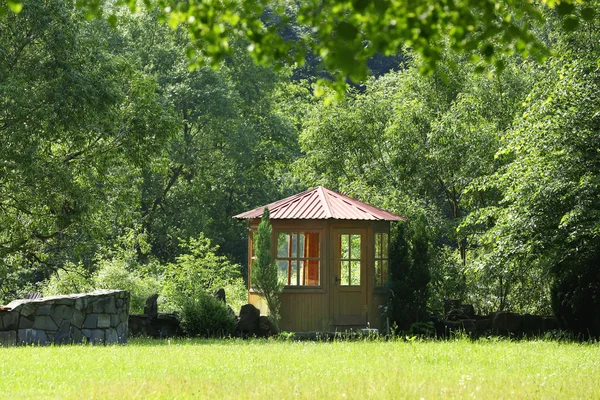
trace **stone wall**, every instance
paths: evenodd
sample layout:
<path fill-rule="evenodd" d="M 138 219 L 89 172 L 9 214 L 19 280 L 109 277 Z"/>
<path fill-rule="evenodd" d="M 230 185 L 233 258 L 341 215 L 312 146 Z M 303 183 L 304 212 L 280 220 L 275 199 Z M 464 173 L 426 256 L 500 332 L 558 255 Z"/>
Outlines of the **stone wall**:
<path fill-rule="evenodd" d="M 443 336 L 455 331 L 462 331 L 477 336 L 490 334 L 495 335 L 506 335 L 519 337 L 524 336 L 540 336 L 558 330 L 559 326 L 556 320 L 550 316 L 542 316 L 527 314 L 519 314 L 505 311 L 501 312 L 493 313 L 484 316 L 476 314 L 472 305 L 462 304 L 457 300 L 446 300 L 444 308 L 445 310 L 445 318 L 432 317 L 435 331 L 438 336 Z"/>
<path fill-rule="evenodd" d="M 128 330 L 129 304 L 129 292 L 120 290 L 102 290 L 91 293 L 56 296 L 32 300 L 26 299 L 16 300 L 5 306 L 0 308 L 0 346 L 8 346 L 32 344 L 40 345 L 78 343 L 108 344 L 117 343 L 126 343 Z"/>
<path fill-rule="evenodd" d="M 143 337 L 162 338 L 179 336 L 183 335 L 180 325 L 179 319 L 176 314 L 170 314 L 159 313 L 155 314 L 131 314 L 129 317 L 129 336 L 134 337 L 139 336 Z"/>

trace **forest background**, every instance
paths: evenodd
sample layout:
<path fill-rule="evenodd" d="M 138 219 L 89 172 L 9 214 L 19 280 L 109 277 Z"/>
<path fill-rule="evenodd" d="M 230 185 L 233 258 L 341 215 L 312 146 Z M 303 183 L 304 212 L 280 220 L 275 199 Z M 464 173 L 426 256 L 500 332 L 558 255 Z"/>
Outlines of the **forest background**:
<path fill-rule="evenodd" d="M 344 97 L 332 102 L 332 89 L 315 85 L 316 79 L 336 77 L 309 48 L 304 65 L 257 65 L 250 56 L 247 38 L 230 33 L 230 51 L 220 59 L 214 69 L 189 60 L 198 57 L 187 29 L 165 26 L 160 10 L 116 11 L 119 21 L 86 18 L 86 11 L 65 0 L 27 0 L 18 14 L 7 13 L 0 22 L 0 304 L 34 291 L 53 293 L 119 286 L 133 291 L 133 310 L 139 310 L 148 293 L 163 292 L 167 309 L 171 299 L 225 286 L 229 297 L 243 301 L 247 251 L 245 224 L 232 219 L 232 215 L 320 184 L 409 218 L 405 234 L 412 252 L 421 253 L 427 273 L 427 306 L 431 312 L 440 312 L 445 297 L 471 302 L 480 313 L 502 310 L 558 315 L 576 329 L 600 332 L 600 177 L 600 27 L 598 2 L 586 2 L 583 17 L 575 27 L 564 9 L 538 6 L 543 19 L 530 21 L 532 35 L 550 51 L 545 62 L 527 55 L 527 44 L 516 39 L 510 52 L 455 52 L 451 34 L 436 39 L 435 69 L 423 68 L 432 58 L 405 48 L 402 52 L 369 57 L 369 77 L 351 84 Z M 312 33 L 297 22 L 298 10 L 290 3 L 283 37 L 299 41 Z"/>

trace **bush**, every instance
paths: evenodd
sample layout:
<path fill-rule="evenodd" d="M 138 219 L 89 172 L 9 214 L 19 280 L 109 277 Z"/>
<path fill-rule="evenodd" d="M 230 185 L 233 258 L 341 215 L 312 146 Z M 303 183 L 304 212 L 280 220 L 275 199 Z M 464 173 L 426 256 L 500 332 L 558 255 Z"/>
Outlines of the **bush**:
<path fill-rule="evenodd" d="M 69 264 L 52 274 L 49 280 L 39 287 L 44 296 L 61 295 L 90 292 L 100 289 L 127 290 L 130 294 L 130 314 L 143 313 L 145 302 L 149 295 L 159 292 L 160 284 L 156 277 L 137 271 L 128 271 L 126 262 L 118 258 L 110 260 L 100 260 L 98 265 L 99 269 L 92 275 L 82 267 Z"/>
<path fill-rule="evenodd" d="M 166 264 L 163 269 L 164 278 L 163 282 L 162 299 L 165 310 L 182 312 L 183 304 L 186 299 L 193 298 L 198 298 L 203 295 L 213 292 L 220 288 L 225 289 L 228 303 L 238 307 L 247 301 L 247 290 L 241 275 L 239 265 L 231 263 L 225 256 L 216 255 L 219 246 L 213 246 L 209 239 L 200 234 L 197 239 L 193 238 L 180 245 L 186 252 L 177 257 L 175 263 Z"/>
<path fill-rule="evenodd" d="M 227 308 L 222 302 L 207 294 L 203 294 L 195 298 L 185 298 L 182 303 L 181 312 L 181 325 L 185 333 L 189 336 L 212 337 L 224 337 L 232 334 L 236 324 L 235 316 L 230 313 Z"/>
<path fill-rule="evenodd" d="M 76 293 L 81 293 L 93 291 L 92 275 L 81 265 L 75 265 L 71 263 L 67 263 L 62 269 L 59 269 L 51 275 L 49 279 L 39 286 L 39 289 L 42 293 L 44 297 L 55 295 L 60 295 Z"/>
<path fill-rule="evenodd" d="M 99 263 L 99 268 L 93 276 L 93 287 L 96 289 L 116 289 L 129 291 L 130 295 L 130 314 L 143 314 L 146 299 L 151 295 L 160 291 L 160 282 L 156 277 L 138 270 L 128 271 L 128 264 L 119 258 L 110 260 L 101 260 Z"/>

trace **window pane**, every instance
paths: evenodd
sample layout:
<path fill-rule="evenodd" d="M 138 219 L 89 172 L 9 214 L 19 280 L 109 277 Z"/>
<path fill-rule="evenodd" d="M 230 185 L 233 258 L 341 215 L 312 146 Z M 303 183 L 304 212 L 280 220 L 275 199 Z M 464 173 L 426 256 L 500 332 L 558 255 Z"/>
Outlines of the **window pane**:
<path fill-rule="evenodd" d="M 349 259 L 350 257 L 350 248 L 349 235 L 340 235 L 340 243 L 341 241 L 340 247 L 341 245 L 340 254 L 340 258 L 343 259 Z"/>
<path fill-rule="evenodd" d="M 349 278 L 350 270 L 350 262 L 346 261 L 341 261 L 340 264 L 340 275 L 341 273 L 340 280 L 340 284 L 343 285 L 349 285 L 350 283 L 350 276 Z"/>
<path fill-rule="evenodd" d="M 351 237 L 351 253 L 350 255 L 352 259 L 360 259 L 361 257 L 360 253 L 361 247 L 361 236 L 359 235 L 350 235 Z"/>
<path fill-rule="evenodd" d="M 389 238 L 387 233 L 383 233 L 382 236 L 382 254 L 381 258 L 387 259 L 388 257 L 388 248 Z"/>
<path fill-rule="evenodd" d="M 380 233 L 376 233 L 375 236 L 375 258 L 381 258 L 381 235 Z"/>
<path fill-rule="evenodd" d="M 306 248 L 305 255 L 306 257 L 315 258 L 320 258 L 320 253 L 319 249 L 320 245 L 319 238 L 319 233 L 304 233 L 305 237 L 305 244 Z"/>
<path fill-rule="evenodd" d="M 296 233 L 292 233 L 291 240 L 291 257 L 297 257 L 298 243 L 298 234 Z"/>
<path fill-rule="evenodd" d="M 279 232 L 278 235 L 277 246 L 278 244 L 277 256 L 280 257 L 289 257 L 289 245 L 290 235 L 289 233 Z"/>
<path fill-rule="evenodd" d="M 376 260 L 375 263 L 375 280 L 376 286 L 380 286 L 381 284 L 382 279 L 381 262 L 380 260 Z"/>
<path fill-rule="evenodd" d="M 298 262 L 296 261 L 291 261 L 290 281 L 289 285 L 298 285 Z"/>
<path fill-rule="evenodd" d="M 298 236 L 298 256 L 299 258 L 303 258 L 306 257 L 305 252 L 306 252 L 305 243 L 306 243 L 305 236 L 307 234 L 303 233 L 300 233 Z"/>
<path fill-rule="evenodd" d="M 306 285 L 313 286 L 319 286 L 319 260 L 307 260 L 306 263 Z"/>
<path fill-rule="evenodd" d="M 298 264 L 298 271 L 299 281 L 299 285 L 306 285 L 306 277 L 305 262 L 303 261 L 299 261 Z"/>
<path fill-rule="evenodd" d="M 351 261 L 351 274 L 350 285 L 357 286 L 355 285 L 360 285 L 360 261 Z"/>
<path fill-rule="evenodd" d="M 286 260 L 277 260 L 278 274 L 278 280 L 284 282 L 287 286 L 288 280 L 288 261 Z"/>

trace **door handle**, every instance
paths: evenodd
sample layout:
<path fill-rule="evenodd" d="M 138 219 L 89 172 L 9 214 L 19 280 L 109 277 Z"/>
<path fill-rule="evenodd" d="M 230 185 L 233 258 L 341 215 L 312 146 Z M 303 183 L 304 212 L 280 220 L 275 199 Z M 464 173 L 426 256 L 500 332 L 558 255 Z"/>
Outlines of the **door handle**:
<path fill-rule="evenodd" d="M 335 275 L 335 277 L 334 281 L 336 285 L 339 285 L 340 280 L 337 275 L 336 277 Z"/>

